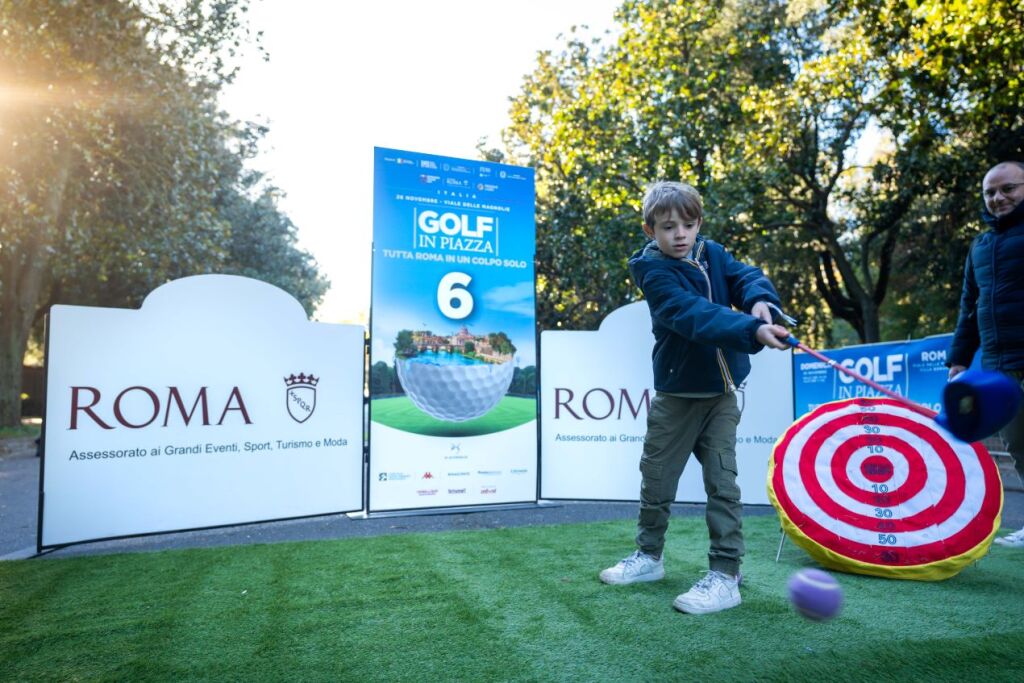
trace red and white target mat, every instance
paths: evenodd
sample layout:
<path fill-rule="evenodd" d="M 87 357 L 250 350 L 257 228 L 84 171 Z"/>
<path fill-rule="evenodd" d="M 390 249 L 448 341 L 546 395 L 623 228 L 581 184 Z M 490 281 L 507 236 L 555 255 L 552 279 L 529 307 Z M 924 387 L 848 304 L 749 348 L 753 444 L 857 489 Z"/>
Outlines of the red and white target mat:
<path fill-rule="evenodd" d="M 901 579 L 938 580 L 949 578 L 986 553 L 999 526 L 1004 496 L 1000 476 L 992 457 L 981 444 L 967 444 L 956 439 L 933 420 L 890 398 L 857 398 L 825 404 L 799 419 L 788 428 L 774 448 L 768 472 L 768 493 L 787 535 L 823 566 L 842 571 Z"/>

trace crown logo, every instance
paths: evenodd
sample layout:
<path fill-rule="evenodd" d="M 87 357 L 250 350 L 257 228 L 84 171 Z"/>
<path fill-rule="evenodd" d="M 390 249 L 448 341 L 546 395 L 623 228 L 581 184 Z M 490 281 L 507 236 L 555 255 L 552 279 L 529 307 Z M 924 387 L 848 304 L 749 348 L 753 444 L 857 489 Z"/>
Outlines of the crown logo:
<path fill-rule="evenodd" d="M 307 375 L 301 373 L 297 376 L 293 374 L 283 379 L 288 387 L 299 386 L 305 386 L 314 387 L 318 384 L 319 378 L 315 377 L 311 374 Z"/>

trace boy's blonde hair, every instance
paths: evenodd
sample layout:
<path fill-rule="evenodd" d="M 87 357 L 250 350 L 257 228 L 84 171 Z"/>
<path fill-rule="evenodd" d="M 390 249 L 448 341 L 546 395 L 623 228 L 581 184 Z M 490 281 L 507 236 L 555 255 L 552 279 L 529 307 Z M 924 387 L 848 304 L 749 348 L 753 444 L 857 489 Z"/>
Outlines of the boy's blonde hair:
<path fill-rule="evenodd" d="M 703 213 L 702 198 L 695 188 L 685 183 L 670 181 L 658 181 L 649 186 L 643 198 L 642 209 L 644 223 L 652 228 L 660 215 L 676 210 L 683 219 L 690 220 L 702 219 Z"/>

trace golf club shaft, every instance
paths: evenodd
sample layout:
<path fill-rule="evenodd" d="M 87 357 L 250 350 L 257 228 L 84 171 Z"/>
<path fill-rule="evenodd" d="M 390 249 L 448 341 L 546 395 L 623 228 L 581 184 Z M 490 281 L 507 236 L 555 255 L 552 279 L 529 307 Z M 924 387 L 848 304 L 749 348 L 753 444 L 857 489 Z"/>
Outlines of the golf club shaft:
<path fill-rule="evenodd" d="M 790 345 L 808 354 L 832 367 L 836 370 L 845 374 L 887 396 L 928 417 L 934 417 L 938 414 L 930 409 L 888 389 L 846 367 L 841 365 L 832 359 L 810 348 L 791 335 L 787 340 Z"/>

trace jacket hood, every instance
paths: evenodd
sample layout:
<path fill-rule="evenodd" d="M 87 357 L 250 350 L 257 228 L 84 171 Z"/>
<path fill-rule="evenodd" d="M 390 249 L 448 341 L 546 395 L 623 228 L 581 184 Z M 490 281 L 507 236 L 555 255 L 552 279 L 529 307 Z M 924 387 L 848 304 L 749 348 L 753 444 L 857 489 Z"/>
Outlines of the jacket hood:
<path fill-rule="evenodd" d="M 982 220 L 992 229 L 998 232 L 1024 222 L 1024 201 L 1021 201 L 1010 213 L 1000 217 L 993 215 L 986 209 L 982 209 Z"/>
<path fill-rule="evenodd" d="M 642 276 L 652 268 L 661 267 L 665 265 L 682 262 L 681 260 L 667 255 L 659 250 L 656 240 L 651 239 L 641 248 L 636 251 L 628 260 L 628 266 L 637 284 L 642 287 Z M 704 251 L 704 236 L 698 235 L 690 255 L 699 257 Z"/>

